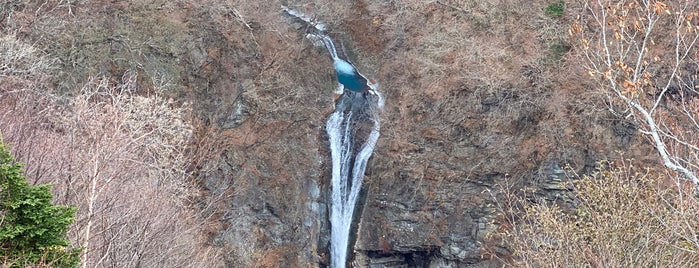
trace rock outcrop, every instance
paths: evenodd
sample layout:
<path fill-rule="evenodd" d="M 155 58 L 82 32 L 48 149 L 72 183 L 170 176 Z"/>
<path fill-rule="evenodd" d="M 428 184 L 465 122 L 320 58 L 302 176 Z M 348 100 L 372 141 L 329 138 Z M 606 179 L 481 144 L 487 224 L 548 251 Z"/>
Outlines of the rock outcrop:
<path fill-rule="evenodd" d="M 499 188 L 533 186 L 542 197 L 555 200 L 568 189 L 561 186 L 568 170 L 583 173 L 593 171 L 596 161 L 615 156 L 615 150 L 626 150 L 631 155 L 644 156 L 633 125 L 608 114 L 582 79 L 581 68 L 551 55 L 550 44 L 566 40 L 559 34 L 567 22 L 545 17 L 542 3 L 516 1 L 451 3 L 447 1 L 357 1 L 282 2 L 324 18 L 355 64 L 378 81 L 386 98 L 381 137 L 365 177 L 365 200 L 359 214 L 353 262 L 360 267 L 494 267 L 509 251 L 486 238 L 501 225 L 496 207 Z M 209 235 L 213 244 L 226 249 L 228 267 L 322 267 L 327 265 L 327 197 L 330 174 L 328 145 L 323 122 L 332 109 L 334 82 L 331 58 L 304 39 L 302 31 L 284 20 L 277 1 L 208 1 L 157 1 L 151 4 L 125 3 L 74 3 L 72 18 L 58 5 L 51 16 L 39 17 L 17 29 L 30 41 L 55 40 L 44 49 L 64 65 L 57 72 L 56 88 L 67 91 L 98 72 L 119 77 L 127 70 L 138 70 L 143 95 L 155 91 L 192 104 L 196 110 L 191 119 L 196 129 L 190 169 L 204 190 L 193 205 L 210 212 L 213 223 Z M 47 31 L 39 30 L 60 18 L 76 24 L 63 23 Z M 27 16 L 44 7 L 28 5 L 23 12 Z"/>

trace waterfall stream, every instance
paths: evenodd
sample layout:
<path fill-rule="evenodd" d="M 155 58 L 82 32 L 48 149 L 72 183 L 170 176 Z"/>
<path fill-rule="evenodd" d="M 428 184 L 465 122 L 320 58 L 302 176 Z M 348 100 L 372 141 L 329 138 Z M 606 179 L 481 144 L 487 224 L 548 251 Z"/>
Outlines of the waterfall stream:
<path fill-rule="evenodd" d="M 371 156 L 380 134 L 380 123 L 375 108 L 382 106 L 383 100 L 379 95 L 378 100 L 374 103 L 358 101 L 352 96 L 343 96 L 333 113 L 327 118 L 326 129 L 329 137 L 332 160 L 331 197 L 330 221 L 331 227 L 331 268 L 341 268 L 345 267 L 348 255 L 351 226 L 353 215 L 361 187 L 367 162 Z M 362 130 L 360 124 L 368 124 L 369 129 L 364 141 L 358 151 L 354 148 L 360 140 Z M 358 110 L 362 110 L 358 113 L 369 117 L 363 118 L 354 113 Z M 344 94 L 357 94 L 349 91 Z M 363 119 L 370 122 L 361 122 Z"/>
<path fill-rule="evenodd" d="M 350 234 L 355 211 L 368 161 L 372 154 L 380 134 L 380 128 L 379 111 L 383 109 L 384 101 L 382 94 L 378 90 L 378 85 L 357 72 L 367 83 L 369 90 L 365 92 L 342 91 L 343 86 L 338 83 L 338 89 L 334 92 L 342 95 L 336 102 L 335 109 L 326 121 L 326 129 L 329 139 L 332 162 L 332 167 L 330 205 L 330 268 L 346 268 L 348 254 L 350 247 Z M 312 27 L 306 37 L 317 45 L 326 47 L 334 62 L 343 61 L 338 55 L 334 42 L 330 37 L 324 33 L 327 27 L 324 23 L 316 21 L 312 17 L 284 6 L 283 10 L 291 16 Z"/>
<path fill-rule="evenodd" d="M 336 105 L 335 109 L 326 121 L 326 130 L 329 137 L 332 161 L 330 224 L 330 248 L 331 268 L 342 268 L 346 266 L 353 216 L 361 188 L 367 163 L 372 154 L 380 133 L 380 124 L 378 113 L 382 108 L 384 103 L 382 95 L 378 92 L 376 84 L 369 84 L 372 94 L 335 90 L 342 95 Z M 328 50 L 334 61 L 339 59 L 332 39 L 326 35 L 320 35 L 321 40 Z"/>

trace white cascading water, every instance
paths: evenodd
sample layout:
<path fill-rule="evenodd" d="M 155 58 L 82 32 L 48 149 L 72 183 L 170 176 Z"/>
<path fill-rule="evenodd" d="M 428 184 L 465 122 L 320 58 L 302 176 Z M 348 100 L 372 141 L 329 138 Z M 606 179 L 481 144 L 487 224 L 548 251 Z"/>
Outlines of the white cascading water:
<path fill-rule="evenodd" d="M 346 264 L 353 213 L 360 191 L 367 161 L 371 156 L 380 134 L 380 124 L 377 117 L 373 120 L 374 124 L 368 137 L 356 155 L 352 158 L 355 137 L 353 129 L 353 112 L 347 112 L 343 107 L 339 107 L 329 117 L 326 124 L 326 130 L 329 136 L 332 161 L 332 172 L 331 187 L 332 185 L 330 220 L 331 228 L 331 268 L 344 268 Z"/>
<path fill-rule="evenodd" d="M 330 214 L 331 236 L 330 255 L 332 268 L 342 268 L 346 266 L 353 215 L 361 187 L 367 162 L 372 154 L 380 134 L 380 122 L 377 114 L 383 107 L 383 99 L 380 93 L 376 90 L 376 86 L 372 84 L 372 89 L 376 94 L 378 103 L 373 104 L 369 102 L 355 103 L 351 102 L 347 103 L 341 101 L 334 111 L 326 121 L 326 130 L 329 137 L 332 161 L 331 196 L 331 209 Z M 353 115 L 353 111 L 358 109 L 352 105 L 358 105 L 365 106 L 357 108 L 364 113 L 369 115 L 369 119 L 373 124 L 368 136 L 355 155 L 356 129 L 355 127 L 362 118 Z M 323 36 L 323 41 L 334 60 L 338 58 L 333 41 L 327 36 Z"/>
<path fill-rule="evenodd" d="M 367 163 L 372 154 L 380 134 L 380 124 L 378 112 L 383 109 L 384 101 L 376 83 L 369 83 L 371 97 L 364 96 L 364 101 L 355 101 L 356 95 L 347 94 L 364 94 L 350 92 L 344 93 L 334 111 L 326 121 L 326 130 L 329 137 L 332 161 L 330 224 L 330 263 L 330 268 L 346 268 L 349 246 L 351 226 L 355 207 L 358 200 Z M 318 33 L 307 34 L 307 38 L 322 44 L 327 48 L 334 61 L 340 60 L 331 37 L 323 33 L 327 28 L 325 24 L 317 21 L 305 14 L 282 6 L 283 10 L 290 15 L 297 18 L 314 27 Z M 357 137 L 358 125 L 368 122 L 370 126 L 369 135 Z M 361 146 L 358 151 L 354 149 L 357 142 L 361 142 Z M 343 94 L 342 88 L 339 84 L 336 93 Z"/>

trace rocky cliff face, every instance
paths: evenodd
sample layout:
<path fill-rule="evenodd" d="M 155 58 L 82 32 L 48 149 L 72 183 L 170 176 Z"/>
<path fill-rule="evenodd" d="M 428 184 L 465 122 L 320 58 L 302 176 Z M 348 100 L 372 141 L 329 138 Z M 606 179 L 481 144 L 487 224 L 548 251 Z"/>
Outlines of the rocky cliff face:
<path fill-rule="evenodd" d="M 504 257 L 508 252 L 485 237 L 498 227 L 498 216 L 492 206 L 498 185 L 535 186 L 541 195 L 555 200 L 558 189 L 554 181 L 564 179 L 563 166 L 582 173 L 591 170 L 597 160 L 613 156 L 615 150 L 637 151 L 642 142 L 635 138 L 633 126 L 606 113 L 602 104 L 583 81 L 578 63 L 565 61 L 570 55 L 565 39 L 566 18 L 549 18 L 543 11 L 546 3 L 523 1 L 433 1 L 429 2 L 359 1 L 344 3 L 321 1 L 283 3 L 326 19 L 354 62 L 370 77 L 377 79 L 386 97 L 382 134 L 365 179 L 365 199 L 358 221 L 354 263 L 361 267 L 486 267 L 499 265 L 495 256 Z M 303 29 L 283 19 L 279 2 L 172 1 L 120 3 L 75 3 L 70 16 L 66 6 L 57 5 L 51 10 L 29 4 L 12 8 L 26 15 L 48 13 L 14 26 L 28 39 L 46 43 L 45 50 L 62 62 L 56 88 L 71 89 L 91 75 L 105 73 L 117 77 L 132 69 L 142 73 L 144 94 L 157 90 L 196 107 L 191 120 L 198 132 L 193 142 L 191 170 L 204 190 L 198 198 L 199 209 L 211 210 L 214 217 L 209 235 L 213 244 L 227 249 L 227 266 L 302 267 L 327 265 L 327 186 L 329 178 L 329 153 L 322 123 L 332 108 L 333 73 L 330 57 L 303 38 Z"/>

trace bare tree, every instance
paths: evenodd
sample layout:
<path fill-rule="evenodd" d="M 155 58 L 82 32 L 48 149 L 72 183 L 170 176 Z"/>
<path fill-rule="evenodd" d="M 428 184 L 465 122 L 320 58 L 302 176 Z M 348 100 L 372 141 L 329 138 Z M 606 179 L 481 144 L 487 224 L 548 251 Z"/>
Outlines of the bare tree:
<path fill-rule="evenodd" d="M 651 141 L 665 167 L 678 173 L 684 178 L 699 186 L 699 139 L 697 133 L 699 129 L 699 96 L 697 75 L 699 71 L 697 43 L 699 36 L 697 1 L 672 0 L 668 1 L 650 0 L 591 0 L 581 2 L 583 10 L 571 29 L 571 35 L 578 38 L 580 51 L 585 60 L 591 76 L 597 78 L 602 91 L 607 97 L 611 110 L 621 116 L 632 119 L 638 126 L 641 133 Z"/>
<path fill-rule="evenodd" d="M 83 87 L 80 93 L 65 100 L 56 118 L 61 119 L 53 124 L 61 128 L 69 144 L 68 154 L 75 156 L 71 173 L 63 176 L 74 177 L 79 187 L 70 198 L 81 207 L 76 224 L 76 236 L 84 249 L 82 259 L 82 267 L 125 265 L 131 267 L 197 266 L 194 258 L 184 257 L 199 241 L 194 228 L 187 225 L 196 223 L 196 218 L 184 208 L 185 199 L 193 194 L 187 182 L 185 150 L 193 131 L 185 120 L 188 107 L 173 104 L 170 100 L 157 96 L 146 97 L 135 94 L 136 72 L 126 72 L 120 82 L 104 78 L 94 79 Z"/>
<path fill-rule="evenodd" d="M 190 181 L 191 175 L 185 170 L 189 160 L 186 151 L 194 130 L 188 122 L 189 105 L 176 103 L 157 94 L 137 95 L 137 72 L 127 71 L 121 79 L 94 78 L 70 96 L 52 94 L 42 82 L 43 70 L 51 66 L 39 66 L 48 62 L 30 47 L 9 36 L 0 39 L 0 54 L 0 131 L 19 161 L 26 163 L 28 179 L 36 183 L 52 183 L 57 203 L 77 206 L 76 220 L 69 232 L 69 238 L 83 248 L 81 263 L 83 267 L 209 267 L 220 266 L 220 250 L 209 245 L 206 230 L 208 215 L 192 208 L 190 199 L 198 194 L 196 186 Z"/>

